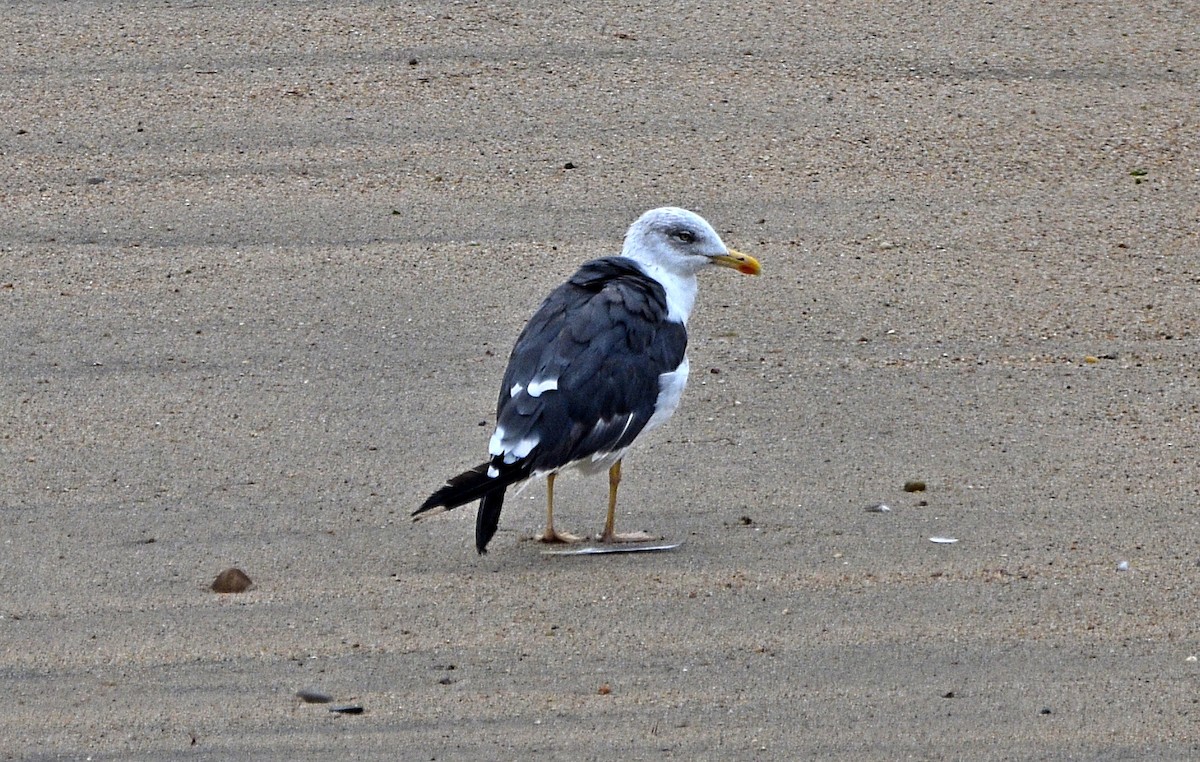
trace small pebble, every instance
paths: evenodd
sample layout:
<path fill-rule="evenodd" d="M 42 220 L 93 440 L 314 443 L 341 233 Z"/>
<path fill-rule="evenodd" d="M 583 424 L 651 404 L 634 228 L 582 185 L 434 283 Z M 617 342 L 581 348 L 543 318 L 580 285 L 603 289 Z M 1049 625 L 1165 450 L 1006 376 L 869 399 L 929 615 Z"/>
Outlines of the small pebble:
<path fill-rule="evenodd" d="M 957 543 L 959 540 L 956 538 L 942 537 L 929 537 L 930 541 L 934 543 L 941 544 L 950 544 Z"/>
<path fill-rule="evenodd" d="M 881 503 L 880 504 L 876 504 L 868 506 L 864 509 L 868 512 L 877 512 L 875 513 L 889 512 L 891 511 L 890 507 L 885 504 Z"/>
<path fill-rule="evenodd" d="M 365 710 L 361 705 L 349 705 L 347 706 L 331 707 L 329 711 L 333 713 L 355 715 L 363 714 Z"/>
<path fill-rule="evenodd" d="M 903 490 L 910 493 L 915 492 L 922 492 L 926 490 L 926 482 L 919 480 L 908 480 L 903 485 Z"/>
<path fill-rule="evenodd" d="M 607 682 L 599 686 L 598 695 L 611 695 L 611 687 Z"/>
<path fill-rule="evenodd" d="M 235 568 L 230 568 L 223 571 L 217 576 L 212 584 L 212 590 L 218 593 L 241 593 L 247 590 L 252 584 L 251 580 L 242 570 Z"/>
<path fill-rule="evenodd" d="M 1128 561 L 1120 561 L 1116 567 L 1118 571 L 1128 571 L 1130 567 Z"/>

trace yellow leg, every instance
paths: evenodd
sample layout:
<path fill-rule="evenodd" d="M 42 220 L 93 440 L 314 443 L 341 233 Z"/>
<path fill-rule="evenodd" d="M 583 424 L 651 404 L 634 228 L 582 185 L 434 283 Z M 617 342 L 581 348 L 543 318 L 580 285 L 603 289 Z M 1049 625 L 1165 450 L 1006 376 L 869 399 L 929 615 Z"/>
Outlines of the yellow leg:
<path fill-rule="evenodd" d="M 625 533 L 619 534 L 615 533 L 615 511 L 618 487 L 621 480 L 621 461 L 617 461 L 609 470 L 609 491 L 607 517 L 603 532 L 600 537 L 600 541 L 605 543 L 624 542 L 640 542 L 661 539 L 643 532 Z"/>
<path fill-rule="evenodd" d="M 617 461 L 609 470 L 609 488 L 607 514 L 605 526 L 600 539 L 604 542 L 613 542 L 615 535 L 614 531 L 615 523 L 615 511 L 617 492 L 621 477 L 621 461 Z"/>
<path fill-rule="evenodd" d="M 552 473 L 547 476 L 547 518 L 545 531 L 537 539 L 542 542 L 551 543 L 567 543 L 580 541 L 582 538 L 569 533 L 556 531 L 553 523 L 554 485 L 556 474 Z"/>

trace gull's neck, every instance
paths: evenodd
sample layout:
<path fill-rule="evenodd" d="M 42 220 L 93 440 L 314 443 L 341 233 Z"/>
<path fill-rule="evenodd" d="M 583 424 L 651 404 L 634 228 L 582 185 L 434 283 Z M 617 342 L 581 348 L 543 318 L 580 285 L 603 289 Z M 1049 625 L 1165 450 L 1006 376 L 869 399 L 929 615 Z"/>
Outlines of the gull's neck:
<path fill-rule="evenodd" d="M 667 321 L 686 324 L 694 305 L 699 283 L 694 273 L 682 274 L 670 271 L 656 264 L 646 263 L 635 258 L 634 260 L 646 275 L 658 282 L 664 288 L 668 309 Z"/>

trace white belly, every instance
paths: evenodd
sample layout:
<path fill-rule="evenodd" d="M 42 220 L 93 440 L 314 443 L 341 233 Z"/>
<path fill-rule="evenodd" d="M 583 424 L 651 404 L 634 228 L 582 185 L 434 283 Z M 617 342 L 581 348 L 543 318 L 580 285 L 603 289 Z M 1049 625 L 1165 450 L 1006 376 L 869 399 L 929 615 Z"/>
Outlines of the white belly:
<path fill-rule="evenodd" d="M 689 375 L 689 362 L 686 355 L 682 362 L 674 371 L 659 375 L 659 393 L 656 404 L 656 410 L 644 428 L 643 433 L 649 432 L 663 423 L 672 415 L 678 406 Z"/>

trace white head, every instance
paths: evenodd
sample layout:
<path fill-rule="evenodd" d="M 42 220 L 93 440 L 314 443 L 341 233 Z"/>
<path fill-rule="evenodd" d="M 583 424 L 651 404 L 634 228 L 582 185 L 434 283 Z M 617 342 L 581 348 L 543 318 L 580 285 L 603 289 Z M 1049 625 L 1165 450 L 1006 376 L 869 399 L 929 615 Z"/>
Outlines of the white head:
<path fill-rule="evenodd" d="M 762 268 L 754 258 L 728 248 L 710 224 L 696 213 L 676 207 L 663 207 L 647 211 L 632 224 L 626 233 L 622 255 L 649 267 L 662 270 L 678 277 L 692 277 L 703 268 L 713 264 L 736 269 L 746 274 L 758 274 Z"/>

